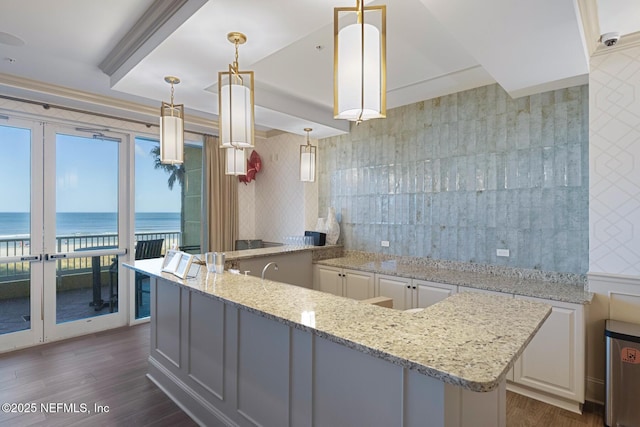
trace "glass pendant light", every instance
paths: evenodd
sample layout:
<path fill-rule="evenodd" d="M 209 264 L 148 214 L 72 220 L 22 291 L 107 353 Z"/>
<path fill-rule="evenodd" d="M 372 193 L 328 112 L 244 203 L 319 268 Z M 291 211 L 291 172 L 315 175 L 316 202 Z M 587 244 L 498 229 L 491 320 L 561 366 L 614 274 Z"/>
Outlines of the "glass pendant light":
<path fill-rule="evenodd" d="M 305 128 L 304 131 L 307 132 L 307 140 L 306 144 L 300 146 L 300 180 L 304 182 L 314 182 L 315 180 L 316 155 L 317 147 L 310 145 L 309 134 L 312 130 L 311 128 Z"/>
<path fill-rule="evenodd" d="M 356 7 L 334 8 L 334 119 L 346 119 L 358 123 L 369 119 L 386 117 L 386 6 L 363 6 L 363 0 L 357 0 Z"/>
<path fill-rule="evenodd" d="M 229 69 L 218 73 L 218 87 L 220 143 L 220 148 L 234 148 L 238 149 L 254 147 L 254 71 L 240 71 L 238 63 L 238 46 L 245 43 L 247 39 L 244 34 L 237 32 L 232 32 L 227 35 L 228 40 L 235 45 L 235 61 L 229 65 Z"/>
<path fill-rule="evenodd" d="M 174 105 L 174 85 L 180 83 L 180 79 L 172 76 L 166 76 L 165 81 L 171 85 L 171 98 L 170 103 L 162 102 L 160 118 L 160 160 L 162 164 L 182 164 L 184 156 L 184 104 Z"/>

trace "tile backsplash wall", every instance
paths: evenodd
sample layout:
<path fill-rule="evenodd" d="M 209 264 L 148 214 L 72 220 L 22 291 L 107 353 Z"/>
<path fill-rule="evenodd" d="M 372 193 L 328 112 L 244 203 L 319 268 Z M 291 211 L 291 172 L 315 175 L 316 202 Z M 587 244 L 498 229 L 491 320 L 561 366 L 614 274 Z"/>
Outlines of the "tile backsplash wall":
<path fill-rule="evenodd" d="M 566 272 L 585 273 L 588 268 L 588 86 L 580 86 L 513 99 L 499 85 L 491 85 L 389 110 L 386 119 L 371 120 L 352 127 L 350 134 L 324 139 L 319 142 L 319 213 L 325 213 L 328 206 L 334 206 L 341 219 L 341 241 L 347 249 Z M 496 257 L 496 249 L 509 249 L 509 257 Z M 390 247 L 381 247 L 381 240 L 389 240 Z"/>

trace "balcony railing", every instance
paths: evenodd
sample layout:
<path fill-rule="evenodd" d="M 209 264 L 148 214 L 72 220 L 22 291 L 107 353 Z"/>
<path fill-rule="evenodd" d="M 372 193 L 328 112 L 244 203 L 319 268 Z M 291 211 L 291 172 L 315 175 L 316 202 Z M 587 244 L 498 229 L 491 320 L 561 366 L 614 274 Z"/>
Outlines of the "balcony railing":
<path fill-rule="evenodd" d="M 58 236 L 56 240 L 56 252 L 75 252 L 82 249 L 86 250 L 96 247 L 118 247 L 118 238 L 117 234 L 99 234 L 95 235 L 80 235 Z M 0 258 L 31 255 L 29 238 L 6 238 L 0 240 Z M 26 262 L 0 263 L 0 282 L 28 279 L 30 274 L 30 263 Z M 169 248 L 181 245 L 181 232 L 166 231 L 168 232 L 155 232 L 135 233 L 135 241 L 164 238 L 163 253 Z M 68 259 L 58 260 L 58 272 L 73 273 L 79 273 L 91 270 L 91 257 L 81 257 Z M 101 267 L 110 266 L 113 256 L 107 255 L 101 257 Z"/>

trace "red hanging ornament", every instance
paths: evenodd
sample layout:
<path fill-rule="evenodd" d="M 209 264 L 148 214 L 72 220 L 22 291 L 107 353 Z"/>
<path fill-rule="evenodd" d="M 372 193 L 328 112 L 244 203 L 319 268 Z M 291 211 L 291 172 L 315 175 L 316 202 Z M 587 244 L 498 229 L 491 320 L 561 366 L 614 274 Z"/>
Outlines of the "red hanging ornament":
<path fill-rule="evenodd" d="M 245 185 L 255 179 L 256 175 L 260 170 L 262 166 L 261 158 L 255 150 L 253 150 L 247 162 L 247 174 L 239 176 L 239 181 L 245 183 Z"/>

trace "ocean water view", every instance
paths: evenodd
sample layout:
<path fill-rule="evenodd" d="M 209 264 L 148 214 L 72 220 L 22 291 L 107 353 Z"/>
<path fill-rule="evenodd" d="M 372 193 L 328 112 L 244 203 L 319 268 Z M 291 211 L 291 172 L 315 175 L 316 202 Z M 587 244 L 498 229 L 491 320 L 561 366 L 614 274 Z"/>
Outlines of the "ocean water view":
<path fill-rule="evenodd" d="M 56 236 L 72 236 L 92 234 L 114 234 L 117 229 L 117 214 L 114 212 L 100 213 L 69 212 L 56 214 Z M 142 212 L 135 214 L 135 229 L 136 233 L 155 232 L 180 232 L 180 212 Z M 0 238 L 20 236 L 20 237 L 29 235 L 29 213 L 14 213 L 0 212 Z"/>

